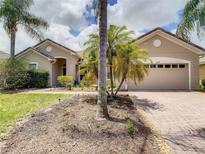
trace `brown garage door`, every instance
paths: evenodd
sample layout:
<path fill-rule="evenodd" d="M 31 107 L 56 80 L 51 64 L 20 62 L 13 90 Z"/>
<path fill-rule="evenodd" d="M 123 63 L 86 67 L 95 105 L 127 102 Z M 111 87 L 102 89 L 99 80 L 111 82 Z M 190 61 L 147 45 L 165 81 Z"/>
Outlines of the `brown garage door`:
<path fill-rule="evenodd" d="M 189 88 L 189 81 L 188 68 L 188 64 L 152 64 L 146 66 L 149 67 L 149 75 L 141 82 L 136 85 L 135 85 L 133 81 L 129 81 L 127 82 L 127 86 L 128 90 L 138 90 L 136 89 L 143 90 L 175 90 L 179 89 L 184 90 L 188 90 Z"/>

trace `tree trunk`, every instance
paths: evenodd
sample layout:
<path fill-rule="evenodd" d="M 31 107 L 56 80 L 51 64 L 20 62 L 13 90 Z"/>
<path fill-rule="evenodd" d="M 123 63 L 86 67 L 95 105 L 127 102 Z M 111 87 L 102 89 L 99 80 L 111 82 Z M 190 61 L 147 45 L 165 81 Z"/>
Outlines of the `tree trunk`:
<path fill-rule="evenodd" d="M 14 59 L 15 55 L 15 45 L 16 35 L 16 31 L 14 30 L 11 31 L 10 40 L 10 58 L 13 59 Z"/>
<path fill-rule="evenodd" d="M 120 89 L 122 85 L 125 80 L 125 76 L 124 75 L 115 93 L 115 97 L 116 96 Z"/>
<path fill-rule="evenodd" d="M 112 61 L 112 56 L 111 56 L 110 69 L 110 80 L 111 84 L 110 82 L 111 86 L 111 99 L 114 95 L 114 90 L 113 92 L 114 87 L 113 76 Z"/>
<path fill-rule="evenodd" d="M 98 72 L 98 100 L 97 105 L 98 103 L 97 115 L 97 119 L 104 119 L 109 117 L 108 112 L 107 106 L 107 102 L 106 83 L 106 75 L 107 77 L 106 68 L 106 60 L 107 42 L 107 0 L 100 0 L 100 6 L 99 27 L 100 45 L 99 53 Z"/>

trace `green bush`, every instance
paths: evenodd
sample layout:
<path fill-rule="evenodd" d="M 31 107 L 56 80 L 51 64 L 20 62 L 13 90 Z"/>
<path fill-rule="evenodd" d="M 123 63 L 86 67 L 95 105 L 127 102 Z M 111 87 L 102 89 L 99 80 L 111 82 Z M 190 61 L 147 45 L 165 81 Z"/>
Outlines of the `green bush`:
<path fill-rule="evenodd" d="M 205 89 L 205 79 L 201 80 L 201 88 L 204 89 Z"/>
<path fill-rule="evenodd" d="M 48 87 L 49 74 L 48 71 L 42 70 L 29 70 L 28 72 L 30 79 L 28 83 L 28 86 L 26 87 L 33 88 L 44 88 Z"/>
<path fill-rule="evenodd" d="M 134 125 L 132 121 L 130 120 L 128 120 L 127 123 L 127 130 L 129 135 L 133 135 L 135 131 Z"/>
<path fill-rule="evenodd" d="M 83 78 L 80 83 L 81 87 L 97 87 L 97 80 L 94 74 L 93 73 L 89 73 L 89 71 Z"/>
<path fill-rule="evenodd" d="M 58 76 L 57 79 L 61 86 L 68 88 L 71 90 L 71 89 L 73 85 L 73 77 L 71 76 Z"/>
<path fill-rule="evenodd" d="M 26 70 L 26 62 L 25 64 L 22 60 L 12 59 L 7 59 L 9 60 L 4 60 L 0 62 L 0 85 L 1 89 L 13 89 L 22 88 L 26 86 L 29 80 L 29 76 Z"/>

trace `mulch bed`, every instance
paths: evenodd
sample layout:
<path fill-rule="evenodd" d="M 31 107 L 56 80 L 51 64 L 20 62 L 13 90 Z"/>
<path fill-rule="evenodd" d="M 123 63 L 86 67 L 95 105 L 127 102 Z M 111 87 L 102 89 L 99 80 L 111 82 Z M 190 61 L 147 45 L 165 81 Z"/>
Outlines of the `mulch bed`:
<path fill-rule="evenodd" d="M 45 110 L 31 115 L 26 122 L 15 128 L 4 140 L 4 145 L 1 149 L 0 153 L 9 154 L 48 154 L 46 153 L 55 154 L 65 153 L 80 154 L 93 154 L 97 153 L 104 154 L 112 154 L 125 153 L 134 154 L 141 153 L 154 154 L 159 153 L 159 148 L 149 127 L 145 126 L 143 122 L 136 113 L 131 100 L 129 97 L 123 97 L 119 98 L 114 101 L 109 101 L 109 107 L 110 119 L 105 121 L 95 121 L 96 111 L 96 96 L 79 97 L 76 96 L 71 99 L 64 101 Z"/>

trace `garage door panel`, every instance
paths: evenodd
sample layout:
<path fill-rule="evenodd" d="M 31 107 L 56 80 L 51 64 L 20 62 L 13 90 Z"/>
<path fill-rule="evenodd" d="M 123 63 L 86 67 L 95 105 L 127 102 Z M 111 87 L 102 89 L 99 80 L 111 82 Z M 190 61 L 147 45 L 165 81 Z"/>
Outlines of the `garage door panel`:
<path fill-rule="evenodd" d="M 184 68 L 149 68 L 149 75 L 141 82 L 136 85 L 135 85 L 133 81 L 128 81 L 127 83 L 129 91 L 130 90 L 141 89 L 145 90 L 166 89 L 189 89 L 188 72 L 188 65 L 187 66 L 186 64 Z"/>

